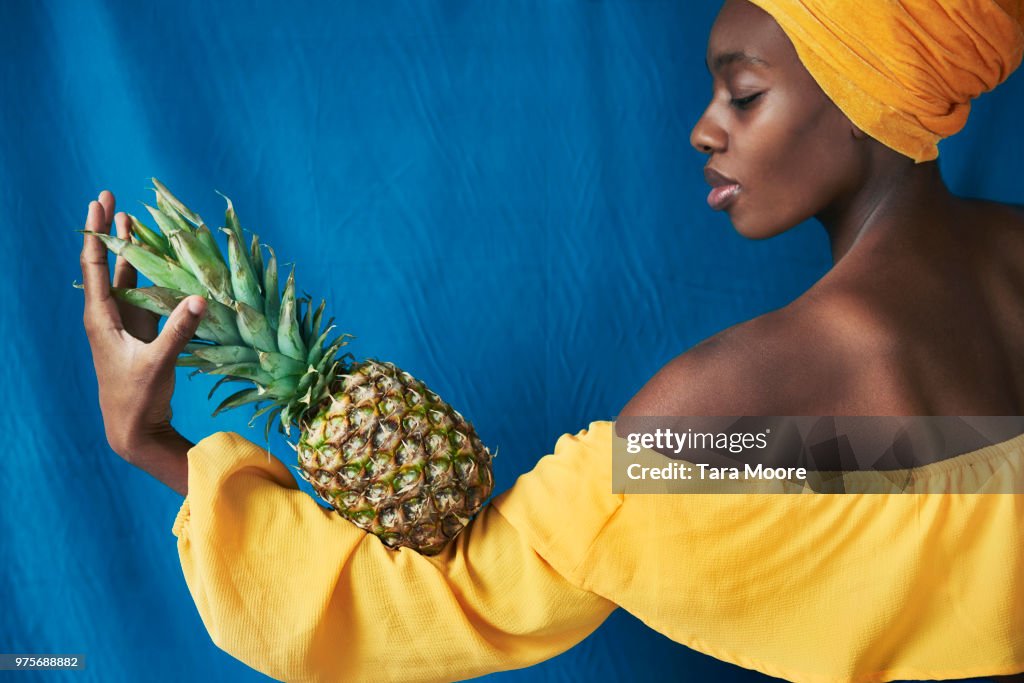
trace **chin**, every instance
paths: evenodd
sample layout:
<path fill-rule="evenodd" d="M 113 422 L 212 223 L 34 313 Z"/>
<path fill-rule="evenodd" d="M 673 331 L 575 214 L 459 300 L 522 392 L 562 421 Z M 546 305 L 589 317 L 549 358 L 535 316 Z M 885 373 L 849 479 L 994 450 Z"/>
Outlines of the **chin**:
<path fill-rule="evenodd" d="M 792 216 L 779 216 L 747 206 L 735 206 L 727 212 L 734 229 L 743 237 L 753 240 L 765 240 L 779 235 L 800 224 L 801 220 L 797 220 Z"/>
<path fill-rule="evenodd" d="M 743 215 L 743 211 L 738 213 L 730 213 L 729 216 L 733 226 L 737 233 L 748 239 L 755 240 L 764 240 L 775 236 L 789 228 L 780 228 L 777 223 L 771 223 L 762 219 L 760 220 Z"/>

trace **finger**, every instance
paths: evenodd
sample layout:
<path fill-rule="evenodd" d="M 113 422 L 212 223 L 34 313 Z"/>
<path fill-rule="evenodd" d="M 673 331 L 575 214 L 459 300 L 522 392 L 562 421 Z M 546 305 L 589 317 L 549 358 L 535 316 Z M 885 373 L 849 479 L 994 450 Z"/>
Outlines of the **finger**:
<path fill-rule="evenodd" d="M 110 234 L 111 227 L 114 214 L 115 204 L 115 196 L 108 190 L 102 190 L 98 197 L 98 200 L 102 206 L 104 211 L 104 222 L 107 234 Z"/>
<path fill-rule="evenodd" d="M 110 295 L 109 268 L 107 261 L 107 249 L 99 239 L 86 233 L 83 237 L 83 249 L 80 257 L 85 293 L 85 319 L 87 330 L 121 329 L 121 323 L 116 304 Z M 104 210 L 100 202 L 94 201 L 89 204 L 85 230 L 105 233 Z"/>
<path fill-rule="evenodd" d="M 113 281 L 115 287 L 129 288 L 133 288 L 137 286 L 137 273 L 135 269 L 123 256 L 119 255 L 116 259 Z M 131 221 L 127 214 L 123 212 L 115 214 L 116 233 L 118 237 L 126 241 L 130 240 L 131 230 Z"/>
<path fill-rule="evenodd" d="M 183 299 L 171 313 L 163 329 L 154 341 L 150 345 L 155 356 L 154 361 L 159 369 L 168 365 L 173 366 L 177 357 L 184 349 L 185 345 L 191 341 L 206 310 L 206 302 L 202 297 L 193 295 Z"/>

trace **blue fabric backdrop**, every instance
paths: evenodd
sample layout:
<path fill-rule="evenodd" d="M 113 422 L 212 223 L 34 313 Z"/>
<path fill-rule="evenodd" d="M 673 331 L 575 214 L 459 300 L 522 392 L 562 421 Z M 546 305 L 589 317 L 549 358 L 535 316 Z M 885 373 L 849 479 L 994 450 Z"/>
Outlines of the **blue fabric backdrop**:
<path fill-rule="evenodd" d="M 352 352 L 391 360 L 423 379 L 473 421 L 486 444 L 501 450 L 495 466 L 499 492 L 550 451 L 559 435 L 613 416 L 660 366 L 707 336 L 793 300 L 829 268 L 829 258 L 821 229 L 808 224 L 767 242 L 747 242 L 706 207 L 701 158 L 687 142 L 711 89 L 702 58 L 718 2 L 401 1 L 309 3 L 8 0 L 0 4 L 0 216 L 0 254 L 7 292 L 0 321 L 6 352 L 0 420 L 7 449 L 0 463 L 0 554 L 0 652 L 74 652 L 88 655 L 87 672 L 38 675 L 39 680 L 103 681 L 266 680 L 212 645 L 184 585 L 170 528 L 181 498 L 108 451 L 81 313 L 77 258 L 87 203 L 106 187 L 116 193 L 119 209 L 137 213 L 152 200 L 148 177 L 158 176 L 213 225 L 220 225 L 224 205 L 215 188 L 232 198 L 246 228 L 257 231 L 285 263 L 296 263 L 301 289 L 325 298 L 345 329 L 357 335 Z M 527 670 L 493 675 L 495 681 L 761 680 L 765 677 L 711 659 L 667 640 L 619 609 L 594 635 L 566 654 Z M 944 170 L 956 191 L 1006 201 L 1024 201 L 1019 180 L 1024 138 L 1018 130 L 1024 78 L 1019 75 L 979 102 L 966 132 L 943 145 Z M 258 439 L 245 410 L 211 420 L 208 378 L 185 379 L 183 371 L 174 404 L 176 427 L 194 440 L 224 428 Z M 278 437 L 272 448 L 289 463 L 292 453 Z"/>

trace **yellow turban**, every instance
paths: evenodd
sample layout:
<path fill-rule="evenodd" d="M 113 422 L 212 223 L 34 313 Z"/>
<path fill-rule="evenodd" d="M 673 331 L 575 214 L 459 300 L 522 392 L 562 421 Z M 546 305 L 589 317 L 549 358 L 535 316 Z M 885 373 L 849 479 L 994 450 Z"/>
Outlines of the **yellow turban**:
<path fill-rule="evenodd" d="M 773 17 L 793 43 L 801 61 L 826 94 L 853 123 L 876 140 L 920 163 L 938 157 L 937 142 L 959 131 L 966 123 L 972 99 L 1002 83 L 1019 65 L 1024 53 L 1024 0 L 750 0 Z"/>

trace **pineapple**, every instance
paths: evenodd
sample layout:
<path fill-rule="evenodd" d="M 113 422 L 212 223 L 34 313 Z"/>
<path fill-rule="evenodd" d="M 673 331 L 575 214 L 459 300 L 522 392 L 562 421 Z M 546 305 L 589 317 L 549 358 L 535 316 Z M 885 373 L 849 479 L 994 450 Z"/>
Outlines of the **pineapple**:
<path fill-rule="evenodd" d="M 376 535 L 390 548 L 408 547 L 426 555 L 436 555 L 461 531 L 493 491 L 492 455 L 478 438 L 472 425 L 424 384 L 392 364 L 369 359 L 357 362 L 350 353 L 338 356 L 351 334 L 332 335 L 332 319 L 323 324 L 324 300 L 314 311 L 310 297 L 297 297 L 293 267 L 281 293 L 276 258 L 272 248 L 265 263 L 258 235 L 246 247 L 238 218 L 228 197 L 226 213 L 227 260 L 204 221 L 153 177 L 157 207 L 146 206 L 158 229 L 151 228 L 134 216 L 131 241 L 93 232 L 112 252 L 120 255 L 154 283 L 152 287 L 111 289 L 115 297 L 165 317 L 188 295 L 202 295 L 207 301 L 207 313 L 177 364 L 220 377 L 209 396 L 224 382 L 241 382 L 249 385 L 225 398 L 213 413 L 257 403 L 253 421 L 266 414 L 265 439 L 274 423 L 287 436 L 297 427 L 298 472 L 324 501 L 357 526 Z"/>

